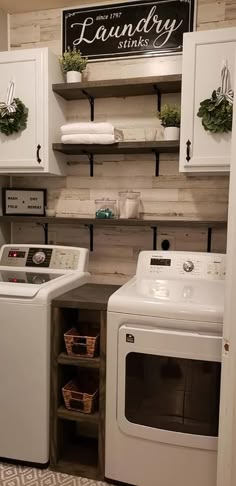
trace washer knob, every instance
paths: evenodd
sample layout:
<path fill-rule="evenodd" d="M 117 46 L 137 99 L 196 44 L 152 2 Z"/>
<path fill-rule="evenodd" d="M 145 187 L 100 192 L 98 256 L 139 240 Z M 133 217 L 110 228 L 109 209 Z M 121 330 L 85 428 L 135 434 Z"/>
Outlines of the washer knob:
<path fill-rule="evenodd" d="M 194 263 L 191 261 L 185 261 L 183 265 L 183 268 L 185 272 L 192 272 L 194 268 Z"/>
<path fill-rule="evenodd" d="M 38 265 L 44 263 L 44 262 L 46 258 L 46 256 L 44 252 L 42 251 L 38 251 L 40 252 L 36 252 L 33 256 L 33 262 Z"/>

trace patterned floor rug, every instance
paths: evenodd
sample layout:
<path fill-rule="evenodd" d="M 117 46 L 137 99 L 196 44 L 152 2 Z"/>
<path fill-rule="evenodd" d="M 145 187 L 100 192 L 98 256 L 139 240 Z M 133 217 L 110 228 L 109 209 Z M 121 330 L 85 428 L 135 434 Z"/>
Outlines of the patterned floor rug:
<path fill-rule="evenodd" d="M 71 476 L 65 474 L 55 473 L 47 469 L 42 470 L 34 468 L 13 465 L 0 463 L 0 486 L 105 486 L 108 484 L 106 483 L 92 480 L 84 478 L 80 478 Z"/>

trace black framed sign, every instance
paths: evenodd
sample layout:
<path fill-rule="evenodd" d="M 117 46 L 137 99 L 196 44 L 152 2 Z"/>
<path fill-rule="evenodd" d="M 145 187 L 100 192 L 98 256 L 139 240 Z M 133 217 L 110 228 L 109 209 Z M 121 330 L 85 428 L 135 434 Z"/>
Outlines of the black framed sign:
<path fill-rule="evenodd" d="M 45 209 L 47 201 L 46 199 L 47 193 L 46 189 L 36 189 L 2 188 L 2 197 L 3 215 L 15 215 L 34 216 L 32 215 L 45 216 Z"/>
<path fill-rule="evenodd" d="M 100 5 L 93 7 L 72 8 L 63 10 L 63 53 L 66 49 L 75 47 L 81 51 L 82 55 L 87 56 L 89 60 L 100 60 L 127 57 L 138 57 L 142 55 L 149 56 L 182 53 L 183 33 L 192 31 L 194 18 L 194 0 L 160 0 L 158 1 L 130 1 L 123 3 Z"/>

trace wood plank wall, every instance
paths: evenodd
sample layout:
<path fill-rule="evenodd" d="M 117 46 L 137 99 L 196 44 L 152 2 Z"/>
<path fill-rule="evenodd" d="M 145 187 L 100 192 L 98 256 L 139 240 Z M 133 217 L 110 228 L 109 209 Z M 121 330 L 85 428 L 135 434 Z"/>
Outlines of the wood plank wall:
<path fill-rule="evenodd" d="M 94 214 L 94 201 L 101 197 L 118 198 L 118 192 L 127 189 L 137 190 L 141 193 L 143 217 L 174 216 L 197 217 L 203 220 L 214 217 L 222 218 L 227 216 L 228 188 L 228 175 L 212 176 L 187 176 L 178 172 L 178 157 L 171 155 L 162 155 L 160 166 L 160 177 L 154 178 L 154 156 L 134 156 L 100 156 L 96 158 L 95 177 L 89 178 L 87 161 L 82 159 L 70 158 L 66 178 L 19 177 L 14 179 L 14 185 L 21 187 L 47 187 L 49 194 L 49 206 L 57 209 L 60 214 L 76 213 L 80 216 L 89 216 Z M 96 229 L 94 236 L 94 251 L 90 257 L 90 269 L 94 282 L 122 284 L 135 272 L 137 257 L 140 249 L 152 249 L 152 230 L 136 228 L 113 228 L 104 230 Z M 156 128 L 159 133 L 161 129 L 156 118 L 156 98 L 151 96 L 137 98 L 97 100 L 95 107 L 95 121 L 111 121 L 118 127 L 123 128 L 126 140 L 145 139 L 144 125 Z M 36 12 L 10 15 L 10 40 L 12 49 L 48 46 L 56 53 L 60 54 L 61 23 L 61 9 L 53 9 Z M 176 73 L 181 72 L 181 58 L 176 56 L 168 60 L 154 59 L 109 62 L 90 65 L 86 75 L 88 79 L 99 79 L 153 75 L 168 72 Z M 236 0 L 218 1 L 202 0 L 197 3 L 197 29 L 202 30 L 236 25 Z M 206 251 L 207 229 L 194 229 L 190 223 L 189 228 L 158 228 L 158 247 L 163 239 L 169 238 L 172 249 Z M 88 246 L 88 230 L 79 227 L 50 227 L 50 241 L 63 244 Z M 36 226 L 26 225 L 14 225 L 14 242 L 43 242 L 42 230 Z M 68 120 L 89 120 L 88 106 L 85 101 L 68 103 Z M 226 234 L 224 230 L 214 230 L 213 235 L 213 251 L 224 252 L 226 247 Z M 179 96 L 168 95 L 163 100 L 180 102 Z"/>

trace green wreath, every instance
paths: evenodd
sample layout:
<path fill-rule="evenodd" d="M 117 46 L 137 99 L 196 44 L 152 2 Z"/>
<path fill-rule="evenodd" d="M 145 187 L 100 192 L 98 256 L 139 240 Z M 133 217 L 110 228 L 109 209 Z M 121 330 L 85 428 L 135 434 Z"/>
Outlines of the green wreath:
<path fill-rule="evenodd" d="M 198 117 L 202 118 L 202 124 L 205 130 L 214 133 L 222 133 L 232 131 L 233 106 L 223 95 L 219 102 L 217 95 L 217 91 L 213 91 L 211 98 L 203 100 L 200 104 L 200 107 L 197 114 Z"/>
<path fill-rule="evenodd" d="M 29 110 L 22 102 L 19 98 L 14 98 L 13 102 L 16 108 L 15 112 L 2 114 L 0 109 L 0 132 L 8 136 L 17 133 L 26 129 L 27 127 L 28 114 Z"/>

